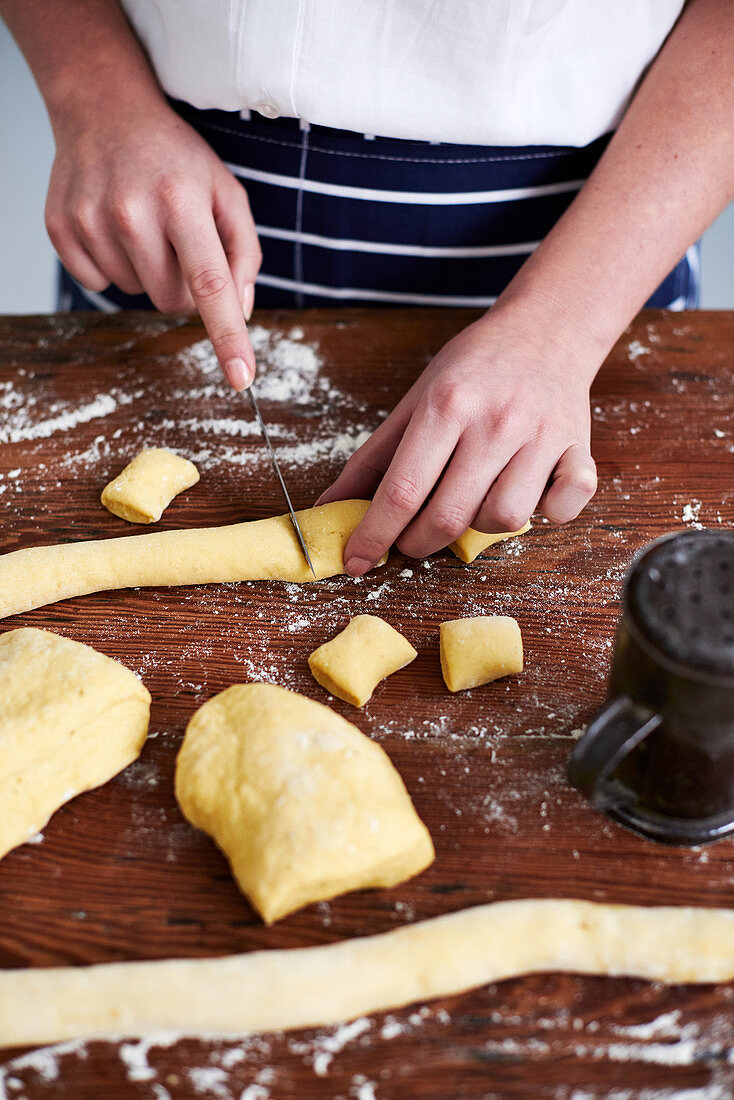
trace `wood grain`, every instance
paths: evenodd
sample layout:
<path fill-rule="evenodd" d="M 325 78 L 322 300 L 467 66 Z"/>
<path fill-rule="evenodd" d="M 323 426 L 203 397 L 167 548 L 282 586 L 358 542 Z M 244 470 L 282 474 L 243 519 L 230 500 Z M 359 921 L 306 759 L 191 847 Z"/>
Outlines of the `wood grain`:
<path fill-rule="evenodd" d="M 258 583 L 104 593 L 75 599 L 4 621 L 1 627 L 44 626 L 92 645 L 139 672 L 154 698 L 149 739 L 140 760 L 103 788 L 80 796 L 53 816 L 40 843 L 16 849 L 0 863 L 0 966 L 42 966 L 307 945 L 371 933 L 492 899 L 564 896 L 646 904 L 734 905 L 733 840 L 694 850 L 663 847 L 628 832 L 595 813 L 567 783 L 564 768 L 575 737 L 603 697 L 624 572 L 634 552 L 651 538 L 694 522 L 730 526 L 734 520 L 734 313 L 642 313 L 611 354 L 593 389 L 594 449 L 600 472 L 600 491 L 580 519 L 560 530 L 538 521 L 530 533 L 466 567 L 446 552 L 419 564 L 398 555 L 360 584 L 344 577 L 305 587 Z M 9 1097 L 199 1098 L 404 1097 L 603 1097 L 610 1091 L 710 1089 L 710 1096 L 734 1093 L 731 987 L 660 987 L 630 980 L 538 975 L 336 1029 L 251 1038 L 239 1044 L 187 1040 L 171 1046 L 95 1043 L 54 1056 L 4 1052 L 0 1083 Z M 205 333 L 196 319 L 120 314 L 0 318 L 0 475 L 1 552 L 50 542 L 129 534 L 136 530 L 99 506 L 102 486 L 144 445 L 164 445 L 198 461 L 202 481 L 171 504 L 157 529 L 219 524 L 285 511 L 246 402 L 226 391 L 200 343 Z M 356 893 L 300 912 L 266 930 L 243 900 L 214 844 L 183 821 L 173 796 L 173 765 L 186 723 L 197 706 L 230 683 L 268 679 L 329 703 L 389 751 L 435 841 L 438 859 L 427 872 L 396 890 Z M 262 408 L 282 457 L 295 507 L 308 507 L 341 467 L 351 437 L 376 426 L 442 343 L 474 316 L 466 311 L 322 311 L 260 314 Z M 306 656 L 356 613 L 381 613 L 419 650 L 419 659 L 384 683 L 363 712 L 328 697 L 307 672 Z M 440 620 L 480 613 L 512 613 L 521 623 L 528 662 L 524 675 L 452 697 L 444 688 L 437 659 Z M 296 325 L 303 332 L 300 375 L 288 376 L 281 349 Z"/>

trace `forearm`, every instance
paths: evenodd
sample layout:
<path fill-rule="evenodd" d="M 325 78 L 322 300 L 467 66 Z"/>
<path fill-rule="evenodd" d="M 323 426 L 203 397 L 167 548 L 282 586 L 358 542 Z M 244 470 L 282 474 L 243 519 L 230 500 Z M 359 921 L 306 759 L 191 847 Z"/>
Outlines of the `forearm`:
<path fill-rule="evenodd" d="M 598 350 L 598 365 L 636 312 L 685 252 L 730 200 L 734 191 L 734 9 L 729 0 L 691 0 L 643 82 L 619 128 L 587 184 L 499 300 L 498 305 L 539 306 Z"/>
<path fill-rule="evenodd" d="M 147 109 L 166 102 L 142 48 L 116 0 L 0 0 L 0 12 L 26 58 L 37 82 L 55 128 L 71 117 L 97 115 L 109 107 L 119 109 L 123 104 L 132 110 Z"/>

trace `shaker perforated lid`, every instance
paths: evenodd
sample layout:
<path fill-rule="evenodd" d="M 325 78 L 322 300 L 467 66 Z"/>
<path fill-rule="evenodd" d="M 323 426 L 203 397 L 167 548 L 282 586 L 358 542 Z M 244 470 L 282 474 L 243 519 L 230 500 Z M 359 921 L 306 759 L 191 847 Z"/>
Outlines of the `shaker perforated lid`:
<path fill-rule="evenodd" d="M 734 675 L 734 531 L 701 530 L 684 532 L 663 538 L 646 549 L 633 566 L 627 580 L 626 591 L 627 608 L 637 626 L 656 648 L 679 664 L 701 671 L 721 675 Z"/>

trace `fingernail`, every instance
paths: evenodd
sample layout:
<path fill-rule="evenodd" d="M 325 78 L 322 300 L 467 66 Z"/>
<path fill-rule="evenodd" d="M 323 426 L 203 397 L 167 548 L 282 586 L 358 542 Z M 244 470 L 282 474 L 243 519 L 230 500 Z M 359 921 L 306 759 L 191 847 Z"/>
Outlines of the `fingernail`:
<path fill-rule="evenodd" d="M 354 577 L 362 576 L 372 568 L 373 563 L 367 560 L 355 557 L 351 557 L 345 564 L 345 568 L 348 574 Z"/>
<path fill-rule="evenodd" d="M 224 371 L 228 380 L 235 390 L 240 391 L 246 388 L 251 381 L 251 373 L 244 360 L 240 358 L 236 358 L 227 362 L 224 366 Z"/>
<path fill-rule="evenodd" d="M 249 322 L 254 308 L 254 284 L 247 284 L 244 289 L 243 296 L 243 311 L 246 321 Z"/>

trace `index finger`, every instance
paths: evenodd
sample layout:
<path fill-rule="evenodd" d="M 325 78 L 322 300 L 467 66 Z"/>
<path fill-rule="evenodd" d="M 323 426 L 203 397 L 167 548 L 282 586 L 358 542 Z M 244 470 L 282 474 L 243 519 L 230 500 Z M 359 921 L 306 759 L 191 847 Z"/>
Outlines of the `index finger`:
<path fill-rule="evenodd" d="M 169 226 L 169 238 L 176 253 L 188 286 L 227 379 L 236 390 L 242 390 L 252 382 L 255 372 L 255 358 L 234 281 L 211 209 L 207 209 L 185 219 L 179 218 Z"/>
<path fill-rule="evenodd" d="M 362 576 L 379 561 L 418 512 L 441 475 L 455 448 L 459 434 L 458 430 L 437 431 L 429 416 L 414 413 L 396 450 L 388 468 L 363 519 L 351 536 L 344 552 L 345 568 L 351 576 Z"/>

